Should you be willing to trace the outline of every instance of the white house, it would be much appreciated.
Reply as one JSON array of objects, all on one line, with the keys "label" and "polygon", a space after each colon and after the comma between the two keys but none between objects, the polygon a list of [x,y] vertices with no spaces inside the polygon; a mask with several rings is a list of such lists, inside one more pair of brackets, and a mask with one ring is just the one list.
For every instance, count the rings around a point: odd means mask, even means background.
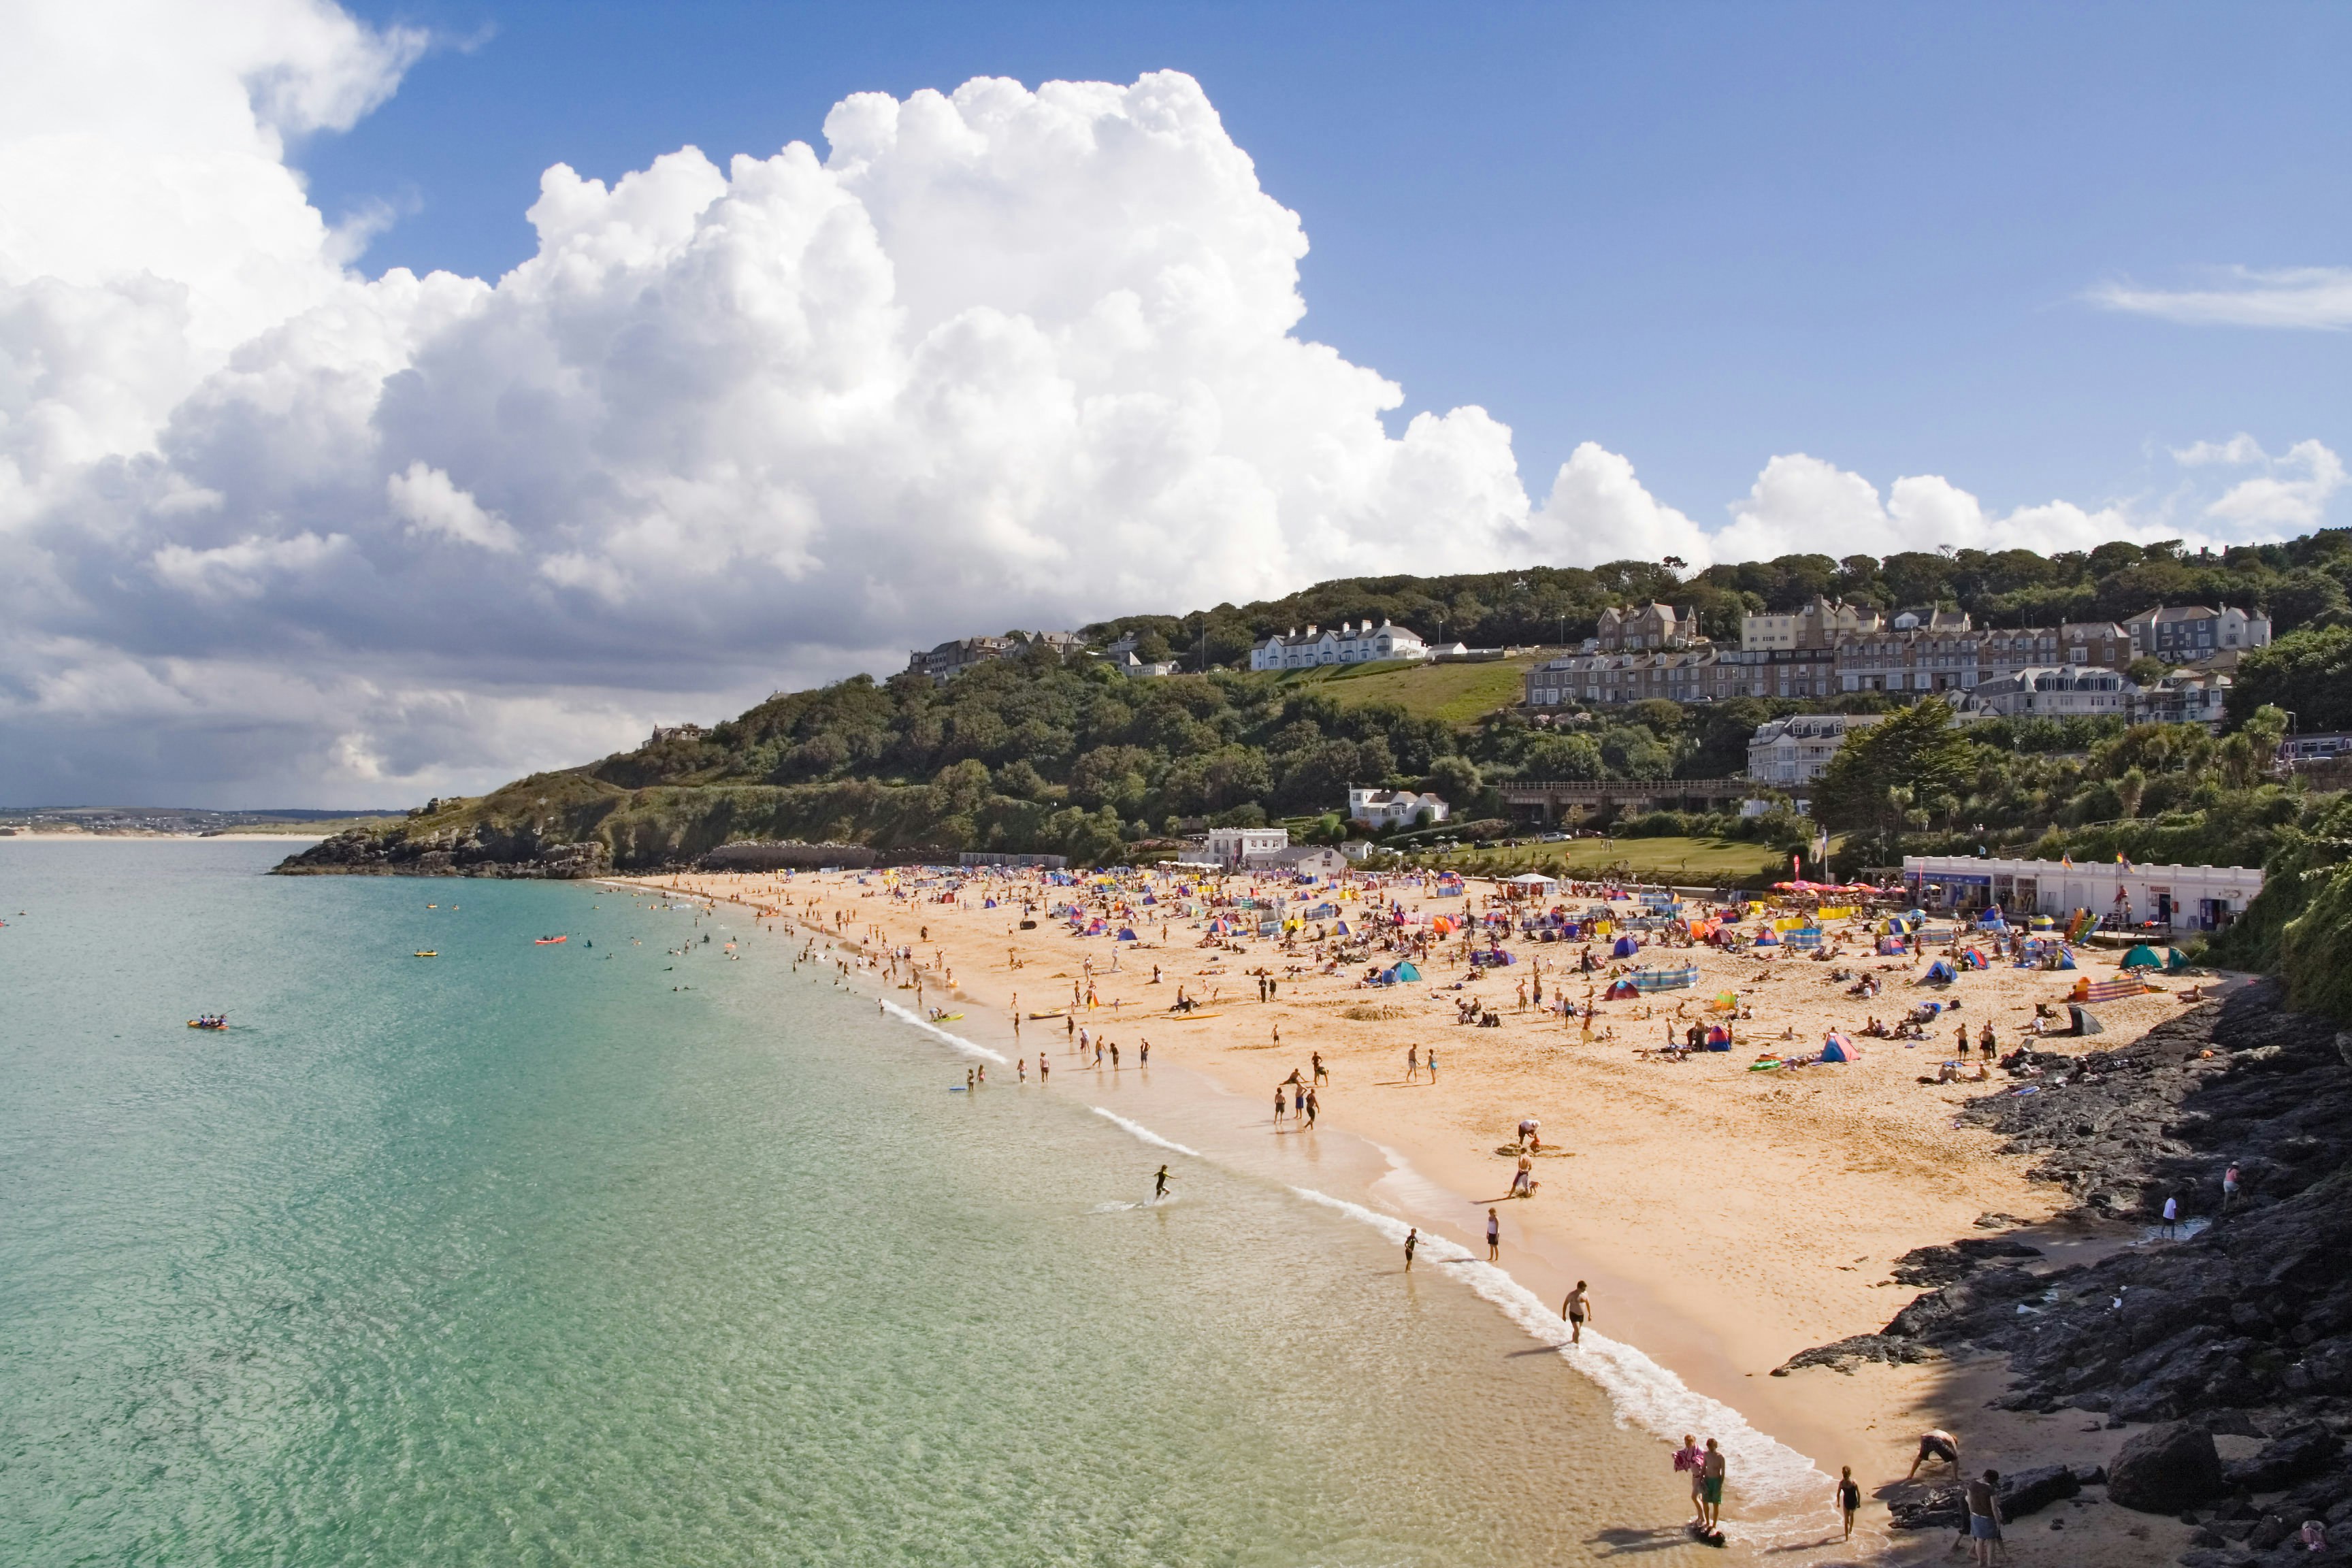
[{"label": "white house", "polygon": [[1349,858],[1338,847],[1293,846],[1262,856],[1254,863],[1303,876],[1337,876],[1349,868]]},{"label": "white house", "polygon": [[1818,780],[1847,737],[1882,721],[1884,714],[1801,714],[1769,721],[1759,727],[1748,745],[1748,777],[1760,783],[1780,786],[1804,785]]},{"label": "white house", "polygon": [[1264,864],[1267,858],[1289,847],[1288,830],[1277,827],[1212,827],[1206,835],[1206,858],[1217,864],[1229,867]]},{"label": "white house", "polygon": [[2221,673],[2194,674],[2179,668],[2159,678],[2153,687],[2139,690],[2133,696],[2132,722],[2199,723],[2218,734],[2226,721],[2226,701],[2232,684],[2231,676]]},{"label": "white house", "polygon": [[2258,868],[2162,866],[1948,857],[1905,857],[1905,884],[1922,907],[1931,910],[1967,910],[1998,903],[2007,914],[2063,916],[2079,908],[2101,917],[2127,910],[2133,922],[2154,921],[2179,930],[2216,930],[2231,922],[2261,889],[2264,876]]},{"label": "white house", "polygon": [[1425,812],[1430,824],[1446,821],[1449,811],[1448,804],[1433,793],[1417,794],[1411,791],[1390,791],[1351,786],[1349,791],[1348,818],[1380,832],[1417,825]]},{"label": "white house", "polygon": [[2030,668],[1980,680],[1972,690],[1958,699],[1955,714],[1965,721],[1990,717],[2039,717],[2058,719],[2127,715],[2141,692],[2135,683],[2116,670],[2094,666],[2073,666]]},{"label": "white house", "polygon": [[1309,625],[1305,631],[1270,637],[1251,651],[1252,670],[1276,670],[1394,659],[1421,660],[1429,657],[1426,646],[1417,634],[1384,620],[1376,626],[1368,620],[1360,624],[1343,622],[1336,630]]}]

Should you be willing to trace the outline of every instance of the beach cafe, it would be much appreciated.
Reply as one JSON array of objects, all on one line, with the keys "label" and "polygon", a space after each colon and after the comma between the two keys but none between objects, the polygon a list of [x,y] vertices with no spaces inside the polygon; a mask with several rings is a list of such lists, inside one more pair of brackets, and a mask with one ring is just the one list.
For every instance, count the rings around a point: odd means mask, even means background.
[{"label": "beach cafe", "polygon": [[2137,865],[2126,860],[2112,863],[1906,856],[1903,868],[1906,889],[1916,905],[1928,911],[1963,913],[1997,906],[2016,918],[2035,914],[2060,916],[2077,910],[2087,910],[2107,929],[2142,929],[2158,931],[2221,930],[2232,922],[2261,890],[2263,874],[2258,868]]}]

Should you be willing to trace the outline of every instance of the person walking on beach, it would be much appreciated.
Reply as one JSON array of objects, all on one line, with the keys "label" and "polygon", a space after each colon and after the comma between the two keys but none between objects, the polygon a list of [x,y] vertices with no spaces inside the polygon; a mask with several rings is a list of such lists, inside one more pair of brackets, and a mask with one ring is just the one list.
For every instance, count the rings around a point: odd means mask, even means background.
[{"label": "person walking on beach", "polygon": [[1050,1071],[1050,1067],[1047,1058],[1041,1052],[1038,1064],[1041,1087],[1045,1086]]},{"label": "person walking on beach", "polygon": [[1499,1261],[1499,1221],[1496,1208],[1490,1206],[1486,1218],[1487,1261],[1491,1262]]},{"label": "person walking on beach", "polygon": [[1433,1086],[1437,1079],[1437,1057],[1434,1047],[1431,1047],[1426,1054],[1424,1064],[1429,1083]]},{"label": "person walking on beach", "polygon": [[1164,1163],[1158,1170],[1155,1179],[1155,1190],[1153,1199],[1155,1203],[1161,1201],[1167,1194],[1168,1184],[1171,1178],[1169,1166]]},{"label": "person walking on beach", "polygon": [[1319,1110],[1317,1097],[1310,1088],[1304,1091],[1302,1102],[1307,1125],[1310,1130],[1315,1124]]},{"label": "person walking on beach", "polygon": [[1417,1044],[1409,1047],[1407,1063],[1407,1082],[1417,1081],[1419,1075],[1419,1048]]},{"label": "person walking on beach", "polygon": [[1857,1513],[1861,1505],[1861,1495],[1858,1486],[1853,1479],[1851,1466],[1842,1467],[1842,1477],[1835,1489],[1835,1503],[1843,1521],[1844,1540],[1850,1542]]},{"label": "person walking on beach", "polygon": [[[1592,1316],[1592,1307],[1589,1298],[1587,1282],[1580,1279],[1563,1301],[1562,1316],[1571,1328],[1571,1344],[1580,1343],[1581,1328]],[[1691,1441],[1686,1436],[1685,1446]]]},{"label": "person walking on beach", "polygon": [[1418,1244],[1417,1227],[1410,1229],[1403,1245],[1404,1256],[1404,1271],[1409,1274],[1412,1270]]},{"label": "person walking on beach", "polygon": [[1712,1534],[1720,1531],[1719,1516],[1726,1479],[1726,1460],[1716,1438],[1707,1439],[1700,1470],[1700,1499],[1702,1506],[1702,1525],[1705,1531]]},{"label": "person walking on beach", "polygon": [[1705,1515],[1701,1487],[1704,1455],[1697,1446],[1694,1436],[1685,1435],[1682,1447],[1672,1456],[1675,1471],[1688,1473],[1690,1479],[1690,1494],[1695,1514],[1688,1522],[1693,1529],[1703,1524]]},{"label": "person walking on beach", "polygon": [[1286,1117],[1287,1108],[1287,1097],[1286,1093],[1286,1085],[1278,1084],[1276,1090],[1274,1102],[1275,1108],[1275,1123],[1278,1128]]},{"label": "person walking on beach", "polygon": [[1315,1084],[1319,1085],[1328,1082],[1328,1073],[1319,1052],[1311,1053],[1312,1078]]}]

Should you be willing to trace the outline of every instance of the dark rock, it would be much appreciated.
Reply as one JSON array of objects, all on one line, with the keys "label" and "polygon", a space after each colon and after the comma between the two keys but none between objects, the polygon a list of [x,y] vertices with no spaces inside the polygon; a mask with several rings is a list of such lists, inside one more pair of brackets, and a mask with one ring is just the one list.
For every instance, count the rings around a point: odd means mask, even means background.
[{"label": "dark rock", "polygon": [[2263,1516],[2246,1538],[2246,1544],[2258,1552],[2267,1552],[2285,1540],[2299,1526],[2291,1524],[2283,1517],[2276,1514]]},{"label": "dark rock", "polygon": [[2105,1467],[2097,1465],[2074,1467],[2074,1472],[2078,1482],[2083,1486],[2103,1486],[2106,1484],[2108,1478]]},{"label": "dark rock", "polygon": [[2108,1488],[2109,1500],[2137,1511],[2165,1513],[2206,1501],[2225,1490],[2222,1467],[2211,1437],[2202,1427],[2177,1421],[2136,1435],[2126,1443],[2111,1468]]},{"label": "dark rock", "polygon": [[1958,1484],[1935,1488],[1921,1496],[1891,1500],[1888,1508],[1895,1528],[1904,1530],[1960,1527],[1967,1522],[1966,1489]]},{"label": "dark rock", "polygon": [[2344,1450],[2342,1440],[2322,1425],[2309,1424],[2284,1432],[2263,1447],[2256,1455],[2226,1467],[2225,1477],[2230,1484],[2254,1492],[2278,1491],[2326,1472]]},{"label": "dark rock", "polygon": [[1997,1494],[2002,1515],[2012,1520],[2034,1513],[2054,1502],[2078,1495],[2082,1485],[2071,1468],[2063,1465],[2046,1465],[2005,1475],[2000,1482]]}]

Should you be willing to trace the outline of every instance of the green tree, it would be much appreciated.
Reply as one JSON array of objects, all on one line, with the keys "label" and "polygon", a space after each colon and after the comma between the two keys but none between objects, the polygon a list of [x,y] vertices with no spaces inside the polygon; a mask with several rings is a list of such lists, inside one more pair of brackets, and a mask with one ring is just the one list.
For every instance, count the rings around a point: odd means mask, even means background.
[{"label": "green tree", "polygon": [[[1912,801],[1965,794],[1972,771],[1972,746],[1951,724],[1951,710],[1940,699],[1927,698],[1850,737],[1833,756],[1815,792],[1815,813],[1826,826],[1838,829],[1886,829],[1898,827]],[[1889,792],[1899,789],[1908,792],[1900,807],[1890,804]]]},{"label": "green tree", "polygon": [[2337,625],[2296,631],[2243,657],[2226,702],[2232,722],[2243,725],[2260,707],[2267,705],[2295,713],[2298,730],[2317,731],[2352,729],[2352,626]]}]

